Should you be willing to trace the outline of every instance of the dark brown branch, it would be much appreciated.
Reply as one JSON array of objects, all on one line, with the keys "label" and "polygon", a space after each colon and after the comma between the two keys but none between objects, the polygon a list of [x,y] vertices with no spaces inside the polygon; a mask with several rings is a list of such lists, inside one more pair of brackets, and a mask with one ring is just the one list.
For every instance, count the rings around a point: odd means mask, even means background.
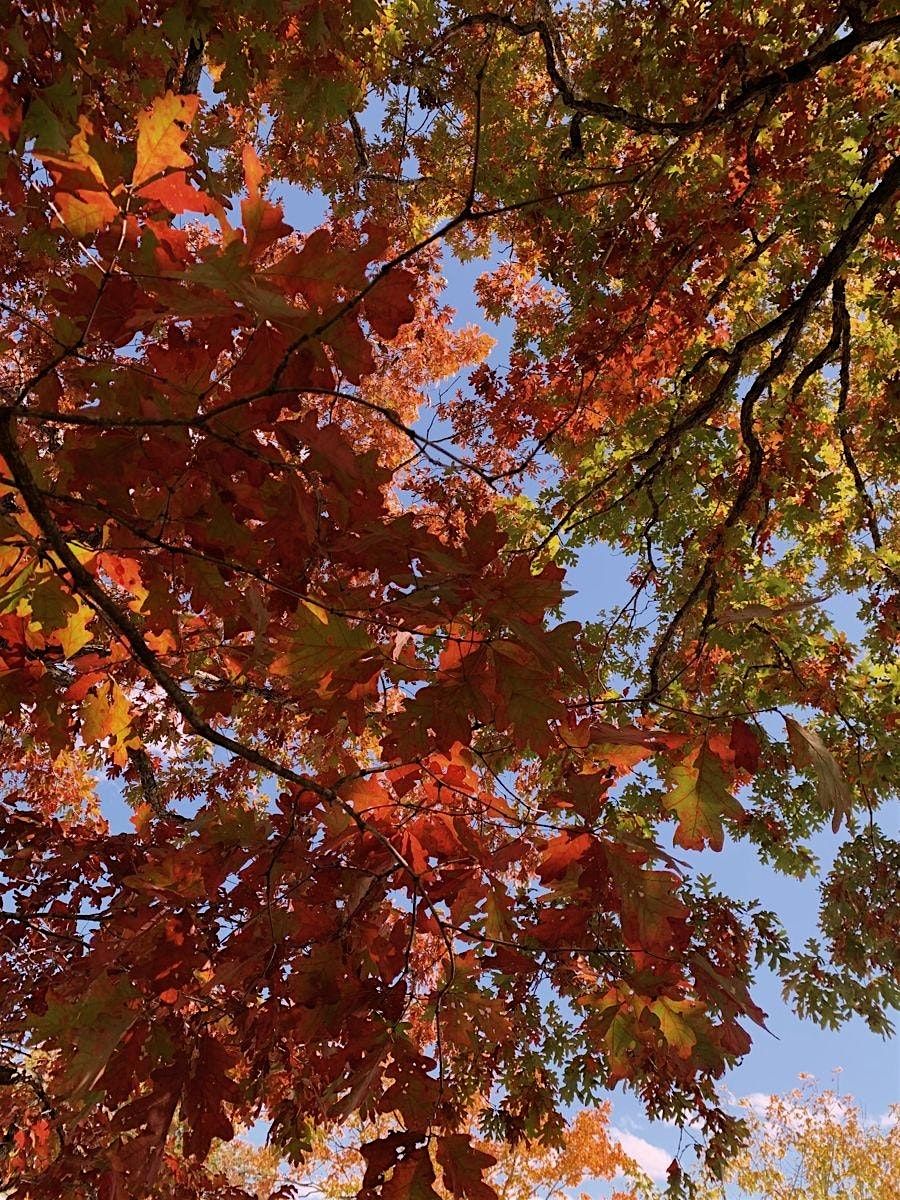
[{"label": "dark brown branch", "polygon": [[367,173],[370,168],[370,162],[364,134],[356,113],[352,111],[347,115],[351,130],[357,159],[357,171],[361,174]]},{"label": "dark brown branch", "polygon": [[833,288],[833,299],[836,325],[839,331],[840,351],[839,399],[837,413],[837,426],[845,462],[854,480],[854,485],[864,513],[866,523],[875,549],[879,550],[883,546],[874,506],[854,454],[850,432],[850,421],[847,409],[850,385],[851,352],[850,329],[850,319],[846,304],[846,294],[843,280],[835,280]]},{"label": "dark brown branch", "polygon": [[176,90],[176,82],[178,95],[197,94],[202,72],[205,47],[205,41],[200,32],[192,35],[189,41],[185,59],[180,71],[174,66],[169,70],[166,76],[166,90]]},{"label": "dark brown branch", "polygon": [[143,747],[130,747],[127,751],[129,761],[135,769],[139,778],[143,797],[145,802],[158,818],[183,823],[189,819],[168,809],[162,796],[150,756]]},{"label": "dark brown branch", "polygon": [[547,73],[564,105],[572,111],[588,116],[596,116],[639,133],[682,135],[720,126],[758,99],[776,96],[790,87],[809,80],[826,68],[837,64],[866,45],[891,39],[900,34],[900,15],[873,22],[860,22],[845,36],[787,65],[747,80],[737,92],[700,115],[683,120],[663,119],[643,115],[606,100],[578,95],[557,37],[548,20],[538,19],[528,22],[518,22],[510,15],[488,11],[469,15],[450,27],[442,37],[441,42],[458,30],[490,24],[505,29],[520,37],[538,36],[542,44]]},{"label": "dark brown branch", "polygon": [[[791,339],[791,353],[804,324],[815,305],[830,286],[877,217],[893,200],[900,186],[900,159],[899,155],[891,163],[878,183],[856,210],[797,298],[777,315],[743,337],[729,350],[717,349],[704,353],[682,382],[683,387],[714,359],[724,360],[727,365],[709,394],[650,442],[648,446],[612,469],[574,500],[546,535],[539,548],[543,549],[551,540],[565,530],[594,519],[598,515],[595,511],[573,521],[574,513],[627,470],[645,463],[649,464],[614,502],[619,504],[654,480],[669,455],[685,433],[703,424],[725,399],[739,378],[747,352],[769,341],[789,327],[795,331]],[[775,381],[769,367],[758,377],[755,386],[764,378],[765,385]],[[775,356],[783,368],[792,355],[779,355]]]}]

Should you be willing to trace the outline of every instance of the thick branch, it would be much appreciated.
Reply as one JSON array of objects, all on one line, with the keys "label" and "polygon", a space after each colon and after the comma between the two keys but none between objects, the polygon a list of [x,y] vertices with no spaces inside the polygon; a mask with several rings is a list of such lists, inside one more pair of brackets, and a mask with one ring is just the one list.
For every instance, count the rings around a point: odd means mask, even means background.
[{"label": "thick branch", "polygon": [[451,28],[445,37],[459,29],[480,25],[499,26],[521,37],[538,36],[543,48],[547,73],[565,106],[577,113],[599,117],[639,133],[681,135],[719,126],[761,97],[772,97],[792,86],[809,80],[825,68],[835,65],[866,45],[888,40],[900,34],[900,15],[879,21],[859,23],[845,36],[785,66],[750,79],[736,92],[713,108],[696,117],[684,120],[661,119],[643,115],[606,100],[578,95],[559,42],[547,20],[539,19],[528,22],[518,22],[511,16],[494,12],[481,12],[466,17]]}]

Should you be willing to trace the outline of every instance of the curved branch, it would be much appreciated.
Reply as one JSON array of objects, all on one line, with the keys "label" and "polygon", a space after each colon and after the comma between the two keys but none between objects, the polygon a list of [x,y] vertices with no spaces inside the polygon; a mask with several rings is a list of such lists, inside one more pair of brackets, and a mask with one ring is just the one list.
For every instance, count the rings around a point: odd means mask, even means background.
[{"label": "curved branch", "polygon": [[837,64],[866,45],[892,39],[900,34],[900,15],[878,21],[857,23],[850,33],[789,64],[750,79],[736,92],[702,115],[684,120],[661,119],[643,115],[606,100],[578,95],[559,41],[547,20],[539,19],[521,23],[509,15],[488,11],[468,15],[448,29],[441,41],[460,29],[480,25],[494,25],[505,29],[520,37],[538,36],[542,44],[547,73],[564,105],[577,114],[596,116],[639,133],[680,135],[693,133],[721,125],[758,99],[774,97],[788,88],[811,79],[823,69]]},{"label": "curved branch", "polygon": [[418,889],[435,921],[445,946],[448,960],[448,980],[439,992],[435,1009],[439,1011],[441,999],[452,983],[455,971],[455,955],[451,938],[435,905],[423,888],[420,876],[388,837],[370,823],[332,787],[324,785],[312,777],[285,766],[256,748],[245,744],[214,728],[195,711],[189,695],[170,674],[147,644],[133,616],[119,607],[78,559],[70,548],[33,475],[14,436],[14,415],[8,409],[0,411],[0,451],[32,516],[71,579],[72,585],[88,602],[130,650],[136,660],[159,686],[191,731],[204,740],[251,764],[340,808],[361,833],[370,834],[387,852]]}]

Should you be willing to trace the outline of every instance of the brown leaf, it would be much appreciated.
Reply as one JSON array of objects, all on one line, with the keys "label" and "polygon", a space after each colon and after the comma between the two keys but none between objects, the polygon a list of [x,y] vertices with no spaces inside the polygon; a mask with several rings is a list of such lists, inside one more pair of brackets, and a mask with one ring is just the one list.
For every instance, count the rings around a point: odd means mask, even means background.
[{"label": "brown leaf", "polygon": [[792,718],[786,716],[785,720],[794,763],[798,769],[811,768],[816,776],[818,797],[823,807],[832,814],[832,830],[837,833],[844,818],[849,816],[853,807],[853,794],[832,754],[816,732],[805,727]]}]

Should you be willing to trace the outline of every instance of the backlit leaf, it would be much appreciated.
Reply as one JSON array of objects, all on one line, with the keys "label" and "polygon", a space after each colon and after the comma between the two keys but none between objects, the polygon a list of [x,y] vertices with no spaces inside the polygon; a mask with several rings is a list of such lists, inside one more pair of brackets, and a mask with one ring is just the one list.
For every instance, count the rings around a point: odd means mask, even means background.
[{"label": "backlit leaf", "polygon": [[721,850],[724,843],[723,818],[740,819],[745,811],[732,793],[731,784],[718,758],[705,744],[672,770],[670,777],[672,789],[663,799],[664,806],[676,815],[679,823],[674,837],[676,844],[686,849],[702,849],[707,843],[713,850]]},{"label": "backlit leaf", "polygon": [[199,97],[168,92],[154,100],[150,107],[138,115],[137,123],[136,161],[131,184],[136,188],[163,173],[182,170],[192,165],[193,160],[183,147],[199,105]]}]

